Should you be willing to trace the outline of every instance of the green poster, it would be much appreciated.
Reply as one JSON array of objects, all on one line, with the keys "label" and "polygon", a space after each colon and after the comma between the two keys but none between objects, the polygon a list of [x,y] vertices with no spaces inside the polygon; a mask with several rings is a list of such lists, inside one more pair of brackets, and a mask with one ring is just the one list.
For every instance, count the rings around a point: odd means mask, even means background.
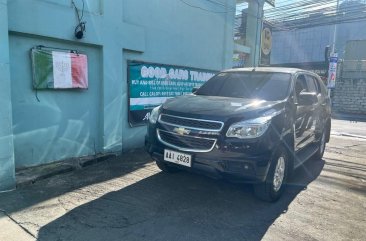
[{"label": "green poster", "polygon": [[187,94],[191,94],[194,87],[199,87],[216,73],[216,71],[207,70],[185,67],[132,61],[128,61],[129,103],[129,121],[132,126],[137,125],[144,124],[147,119],[147,115],[151,110],[153,108],[161,104],[169,98]]}]

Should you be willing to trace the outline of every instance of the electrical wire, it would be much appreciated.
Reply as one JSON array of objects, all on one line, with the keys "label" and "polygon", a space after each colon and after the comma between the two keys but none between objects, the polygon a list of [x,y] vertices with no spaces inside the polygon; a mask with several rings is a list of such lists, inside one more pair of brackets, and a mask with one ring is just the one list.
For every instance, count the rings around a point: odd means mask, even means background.
[{"label": "electrical wire", "polygon": [[[337,9],[336,6],[338,1],[334,0],[328,1],[322,0],[320,1],[309,0],[305,1],[299,1],[295,3],[282,6],[275,9],[265,10],[265,14],[267,18],[276,18],[274,17],[284,18],[289,15],[295,13],[301,15],[305,15],[310,14],[316,12],[324,12],[324,10],[331,11],[335,13]],[[356,7],[354,6],[346,6],[353,2],[345,1],[340,4],[340,9],[348,10]],[[360,6],[366,6],[360,3],[359,7]]]},{"label": "electrical wire", "polygon": [[202,10],[203,11],[214,13],[228,13],[228,11],[215,11],[208,9],[195,5],[188,3],[184,0],[180,0],[182,3],[190,7]]},{"label": "electrical wire", "polygon": [[337,0],[328,0],[326,1],[322,0],[318,1],[312,0],[304,0],[290,3],[288,1],[284,4],[275,8],[264,10],[264,19],[272,23],[276,26],[281,26],[282,28],[295,29],[308,28],[318,26],[344,23],[366,21],[366,8],[365,1],[342,1],[337,9]]},{"label": "electrical wire", "polygon": [[75,28],[74,33],[76,37],[80,39],[81,38],[83,37],[83,33],[85,32],[86,28],[86,21],[83,21],[84,14],[84,10],[85,4],[84,0],[82,0],[82,6],[81,15],[80,17],[79,11],[74,1],[75,0],[72,0],[72,3],[75,9],[75,11],[77,15],[78,20],[78,24]]},{"label": "electrical wire", "polygon": [[354,13],[347,15],[349,16],[337,15],[328,16],[321,14],[313,16],[309,16],[300,18],[289,18],[288,20],[282,21],[278,21],[274,22],[276,26],[280,26],[285,27],[289,29],[295,29],[313,27],[315,26],[330,25],[345,23],[350,22],[358,22],[365,21],[366,19],[366,15],[365,13],[361,13],[353,12]]},{"label": "electrical wire", "polygon": [[[275,30],[291,30],[310,27],[343,23],[362,21],[366,20],[366,5],[360,1],[345,0],[341,2],[340,6],[337,13],[337,0],[303,0],[294,2],[293,0],[284,0],[274,8],[271,8],[264,10],[264,18],[247,12],[243,14],[263,20]],[[236,7],[231,7],[218,0],[204,0],[219,7],[224,8],[225,11],[218,11],[206,8],[186,2],[185,0],[179,0],[184,4],[190,7],[213,13],[222,14],[235,12],[236,14],[235,18],[238,23],[243,16],[241,8],[245,9],[247,5],[246,2],[236,5]],[[236,33],[242,24],[235,24],[238,26],[235,29]],[[352,4],[359,4],[359,6],[352,6]]]}]

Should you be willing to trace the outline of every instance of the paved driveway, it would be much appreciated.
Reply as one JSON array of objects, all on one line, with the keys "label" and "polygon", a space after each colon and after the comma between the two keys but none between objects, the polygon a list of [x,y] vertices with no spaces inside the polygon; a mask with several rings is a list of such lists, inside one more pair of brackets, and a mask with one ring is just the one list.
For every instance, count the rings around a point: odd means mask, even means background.
[{"label": "paved driveway", "polygon": [[0,194],[0,207],[3,211],[0,221],[0,240],[81,240],[262,240],[366,240],[366,139],[332,135],[331,141],[327,147],[323,161],[310,160],[294,174],[283,197],[276,203],[271,204],[257,200],[253,195],[250,185],[235,184],[220,180],[216,180],[188,173],[162,174],[142,150],[132,153],[126,153],[121,157],[91,166],[84,169],[50,178],[10,193]]}]

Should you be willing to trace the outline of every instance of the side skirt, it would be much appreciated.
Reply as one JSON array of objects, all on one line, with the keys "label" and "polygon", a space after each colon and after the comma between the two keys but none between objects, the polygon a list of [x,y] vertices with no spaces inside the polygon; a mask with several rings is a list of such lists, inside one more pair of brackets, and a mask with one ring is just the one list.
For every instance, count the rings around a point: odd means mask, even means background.
[{"label": "side skirt", "polygon": [[296,152],[295,154],[295,158],[294,167],[295,169],[302,165],[302,164],[308,160],[315,154],[319,147],[320,146],[316,143],[312,143]]}]

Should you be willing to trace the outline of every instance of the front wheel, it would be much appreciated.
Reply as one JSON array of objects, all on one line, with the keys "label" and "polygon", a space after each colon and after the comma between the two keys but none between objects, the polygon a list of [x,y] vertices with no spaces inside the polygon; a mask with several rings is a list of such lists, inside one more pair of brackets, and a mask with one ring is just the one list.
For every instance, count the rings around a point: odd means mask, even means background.
[{"label": "front wheel", "polygon": [[283,192],[285,184],[287,180],[288,166],[288,154],[285,149],[281,147],[275,154],[272,159],[270,169],[265,182],[264,183],[256,184],[254,186],[254,191],[256,196],[262,200],[272,202],[277,201]]}]

